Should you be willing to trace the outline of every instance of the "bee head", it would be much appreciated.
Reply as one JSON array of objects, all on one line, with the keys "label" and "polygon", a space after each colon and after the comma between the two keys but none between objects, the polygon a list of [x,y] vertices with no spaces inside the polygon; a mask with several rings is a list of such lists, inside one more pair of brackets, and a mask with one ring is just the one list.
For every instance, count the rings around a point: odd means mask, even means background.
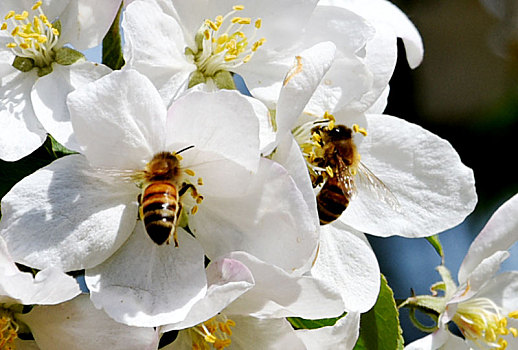
[{"label": "bee head", "polygon": [[331,141],[335,141],[346,140],[352,138],[352,130],[349,128],[343,125],[338,125],[333,128],[327,131],[328,136]]}]

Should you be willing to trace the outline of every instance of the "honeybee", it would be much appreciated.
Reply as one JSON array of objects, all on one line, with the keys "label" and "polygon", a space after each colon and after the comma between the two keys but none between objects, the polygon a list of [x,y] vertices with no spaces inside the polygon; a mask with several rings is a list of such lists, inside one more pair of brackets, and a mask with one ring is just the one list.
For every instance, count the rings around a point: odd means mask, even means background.
[{"label": "honeybee", "polygon": [[353,130],[343,125],[338,125],[332,128],[325,126],[315,126],[312,130],[312,134],[318,133],[322,150],[322,157],[315,159],[316,164],[321,168],[327,170],[322,174],[312,177],[314,187],[323,184],[321,189],[316,198],[320,224],[324,225],[332,222],[338,218],[345,210],[357,193],[356,181],[361,181],[365,188],[373,191],[377,198],[388,204],[395,210],[399,210],[399,204],[396,198],[383,182],[378,178],[362,163],[356,146],[353,141]]},{"label": "honeybee", "polygon": [[180,163],[181,158],[178,154],[194,146],[190,146],[178,152],[163,152],[157,153],[147,165],[145,169],[137,176],[142,184],[142,192],[139,196],[139,217],[143,221],[146,231],[149,236],[156,244],[161,245],[165,243],[169,244],[172,235],[175,246],[178,247],[178,242],[176,229],[178,221],[182,208],[180,201],[180,197],[189,189],[194,190],[194,186],[181,182],[182,177]]}]

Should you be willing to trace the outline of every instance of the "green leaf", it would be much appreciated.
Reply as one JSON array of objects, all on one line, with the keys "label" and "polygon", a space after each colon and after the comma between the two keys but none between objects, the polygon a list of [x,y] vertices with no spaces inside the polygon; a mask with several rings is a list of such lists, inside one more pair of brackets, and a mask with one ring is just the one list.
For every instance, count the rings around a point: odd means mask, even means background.
[{"label": "green leaf", "polygon": [[114,70],[119,70],[123,66],[125,62],[123,57],[121,40],[120,25],[120,16],[122,8],[122,2],[119,10],[109,30],[103,39],[102,44],[102,63]]},{"label": "green leaf", "polygon": [[80,52],[73,49],[69,47],[61,47],[63,48],[59,48],[56,52],[55,60],[58,64],[65,65],[70,65],[80,60],[84,60],[85,56]]},{"label": "green leaf", "polygon": [[340,316],[335,318],[330,318],[314,320],[309,320],[297,317],[287,317],[288,320],[292,325],[295,329],[315,329],[324,327],[329,326],[333,326],[338,320],[346,315],[346,312]]},{"label": "green leaf", "polygon": [[49,164],[56,159],[66,155],[74,153],[61,145],[59,143],[49,136],[43,145],[31,154],[15,162],[9,162],[0,160],[0,188],[0,199],[18,182],[25,177],[31,174],[37,170]]},{"label": "green leaf", "polygon": [[438,235],[435,235],[427,237],[426,238],[428,241],[434,248],[441,258],[444,258],[444,255],[442,246]]},{"label": "green leaf", "polygon": [[399,322],[399,312],[397,308],[393,293],[384,276],[381,274],[381,284],[380,293],[377,301],[373,308],[368,312],[361,315],[360,328],[360,333],[358,341],[354,348],[356,350],[388,350],[403,349],[404,342]]}]

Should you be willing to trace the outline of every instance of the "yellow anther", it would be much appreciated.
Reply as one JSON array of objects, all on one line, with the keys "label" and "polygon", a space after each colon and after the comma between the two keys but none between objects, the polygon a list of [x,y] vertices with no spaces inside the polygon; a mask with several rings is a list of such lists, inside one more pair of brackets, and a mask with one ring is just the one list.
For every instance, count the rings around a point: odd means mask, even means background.
[{"label": "yellow anther", "polygon": [[241,19],[241,17],[234,17],[231,19],[231,23],[236,24],[234,23],[238,23]]},{"label": "yellow anther", "polygon": [[250,55],[246,55],[243,59],[243,62],[246,63],[250,61],[252,57],[252,55],[248,54]]},{"label": "yellow anther", "polygon": [[40,43],[44,43],[48,40],[46,36],[42,35],[41,35],[37,37],[37,41]]},{"label": "yellow anther", "polygon": [[18,14],[14,15],[14,19],[17,20],[26,20],[29,14],[27,11],[23,11],[22,14]]},{"label": "yellow anther", "polygon": [[7,28],[7,23],[4,22],[0,28],[0,30],[6,30]]},{"label": "yellow anther", "polygon": [[244,10],[245,6],[244,8],[244,5],[235,5],[234,7],[233,5],[233,10],[235,11],[239,11]]},{"label": "yellow anther", "polygon": [[363,136],[367,136],[367,132],[365,128],[363,128],[356,124],[353,124],[352,128],[354,132],[362,134]]},{"label": "yellow anther", "polygon": [[508,314],[508,317],[515,319],[518,319],[518,310],[514,311],[513,311]]},{"label": "yellow anther", "polygon": [[38,1],[32,6],[32,10],[36,10],[37,9],[42,5],[42,1]]},{"label": "yellow anther", "polygon": [[4,18],[6,20],[15,16],[15,11],[12,10],[8,12]]},{"label": "yellow anther", "polygon": [[327,111],[325,111],[323,118],[326,119],[330,120],[335,121],[335,119],[334,115],[331,114]]},{"label": "yellow anther", "polygon": [[60,34],[58,30],[59,29],[54,28],[51,28],[53,34],[57,36]]},{"label": "yellow anther", "polygon": [[30,46],[26,43],[22,43],[18,45],[23,49],[28,49]]},{"label": "yellow anther", "polygon": [[203,180],[201,177],[197,179],[197,183],[199,186],[203,186]]},{"label": "yellow anther", "polygon": [[330,120],[327,126],[329,130],[333,130],[335,127],[335,123],[334,119],[332,120]]},{"label": "yellow anther", "polygon": [[238,22],[238,24],[244,24],[246,25],[251,23],[251,18],[241,18]]},{"label": "yellow anther", "polygon": [[11,32],[11,34],[13,37],[17,35],[20,29],[20,26],[16,26]]},{"label": "yellow anther", "polygon": [[227,347],[231,344],[231,340],[230,339],[226,339],[224,340],[217,340],[214,344],[214,348],[218,350],[219,350],[223,349]]},{"label": "yellow anther", "polygon": [[219,28],[223,22],[224,18],[223,16],[219,15],[217,17],[216,15],[215,22],[216,26],[217,24],[218,30]]},{"label": "yellow anther", "polygon": [[210,30],[205,30],[203,33],[204,36],[206,40],[209,40],[211,36],[210,32],[208,31]]},{"label": "yellow anther", "polygon": [[262,20],[261,19],[257,19],[255,22],[255,28],[260,29],[262,24]]},{"label": "yellow anther", "polygon": [[198,206],[196,205],[192,207],[191,211],[191,215],[195,215],[196,214],[198,210]]},{"label": "yellow anther", "polygon": [[517,329],[513,327],[509,327],[508,329],[509,331],[515,338],[518,337],[518,331]]},{"label": "yellow anther", "polygon": [[195,176],[195,172],[191,169],[185,169],[184,171],[187,175],[191,176]]},{"label": "yellow anther", "polygon": [[237,58],[237,55],[228,54],[230,55],[225,55],[224,60],[228,62],[229,61],[231,61]]},{"label": "yellow anther", "polygon": [[507,348],[508,344],[509,343],[505,340],[501,338],[500,340],[499,338],[498,344],[501,346],[497,349],[504,350]]},{"label": "yellow anther", "polygon": [[203,196],[198,196],[196,199],[196,203],[199,204],[201,204],[204,198]]},{"label": "yellow anther", "polygon": [[206,22],[206,23],[212,30],[217,31],[219,28],[217,24],[212,21],[207,19]]},{"label": "yellow anther", "polygon": [[213,344],[217,339],[214,335],[210,334],[206,334],[208,335],[205,335],[204,339],[205,341]]},{"label": "yellow anther", "polygon": [[6,47],[9,48],[13,48],[17,46],[17,44],[15,43],[10,43],[6,44]]}]

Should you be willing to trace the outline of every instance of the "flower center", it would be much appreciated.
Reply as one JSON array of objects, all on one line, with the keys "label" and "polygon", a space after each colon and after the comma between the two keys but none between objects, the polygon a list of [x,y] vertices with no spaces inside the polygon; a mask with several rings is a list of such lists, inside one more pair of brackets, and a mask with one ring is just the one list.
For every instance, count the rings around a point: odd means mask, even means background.
[{"label": "flower center", "polygon": [[343,125],[336,125],[334,116],[325,111],[324,116],[318,119],[306,122],[293,129],[292,134],[299,145],[301,149],[307,165],[314,188],[321,184],[329,177],[335,177],[335,173],[336,167],[331,165],[333,161],[331,158],[339,157],[351,164],[346,164],[350,169],[352,175],[355,175],[357,164],[354,164],[359,161],[352,138],[352,132],[359,133],[365,136],[367,135],[366,130],[354,124],[351,129]]},{"label": "flower center", "polygon": [[[217,73],[221,71],[229,71],[249,61],[257,50],[266,41],[265,37],[253,42],[257,31],[261,26],[261,19],[252,20],[248,17],[233,16],[238,12],[243,10],[245,6],[239,5],[235,5],[232,11],[223,16],[219,15],[214,20],[206,19],[198,31],[195,37],[196,48],[186,48],[186,55],[191,57],[198,68],[197,73],[207,78],[212,78]],[[251,26],[255,27],[249,38],[243,30]],[[194,78],[193,76],[190,85],[199,81],[193,82]]]},{"label": "flower center", "polygon": [[33,60],[33,64],[38,67],[47,67],[54,61],[55,55],[54,48],[58,42],[59,30],[49,22],[46,16],[40,8],[42,1],[37,1],[31,8],[32,14],[26,11],[18,14],[13,11],[9,11],[5,17],[5,22],[2,23],[1,30],[8,30],[10,22],[12,29],[10,33],[14,40],[5,46],[11,49],[16,56]]},{"label": "flower center", "polygon": [[192,339],[192,350],[208,350],[215,349],[219,350],[228,347],[231,343],[231,339],[232,331],[230,327],[235,327],[235,321],[228,319],[224,314],[220,314],[196,326],[189,329]]},{"label": "flower center", "polygon": [[502,349],[506,349],[508,343],[503,337],[511,334],[515,339],[518,335],[518,329],[508,326],[508,318],[518,319],[518,311],[512,312],[504,317],[502,310],[493,302],[489,299],[485,298],[476,298],[459,304],[457,311],[452,320],[458,327],[466,338],[472,341],[481,348]]},{"label": "flower center", "polygon": [[18,337],[18,332],[19,328],[18,324],[14,321],[13,316],[11,312],[4,309],[0,310],[0,349],[4,350],[15,350],[14,344],[14,340]]}]

